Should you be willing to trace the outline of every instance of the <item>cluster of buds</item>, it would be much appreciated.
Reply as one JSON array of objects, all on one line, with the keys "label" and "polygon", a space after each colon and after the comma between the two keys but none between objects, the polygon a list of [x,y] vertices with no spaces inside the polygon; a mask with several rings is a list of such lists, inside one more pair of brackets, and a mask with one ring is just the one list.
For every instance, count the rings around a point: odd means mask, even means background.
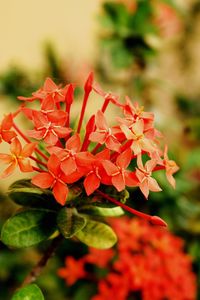
[{"label": "cluster of buds", "polygon": [[[0,140],[10,144],[10,154],[0,153],[0,161],[9,165],[0,175],[0,179],[9,176],[18,166],[21,172],[34,172],[31,183],[41,188],[52,190],[55,199],[62,207],[68,203],[69,188],[78,183],[83,186],[87,196],[95,194],[127,209],[127,206],[106,194],[106,186],[113,186],[119,193],[127,187],[138,187],[147,199],[150,191],[157,192],[162,190],[157,182],[152,176],[155,171],[163,169],[170,184],[175,187],[173,175],[178,169],[176,163],[168,158],[167,147],[162,152],[158,141],[160,134],[158,130],[154,128],[154,113],[143,111],[143,107],[139,106],[137,102],[132,103],[127,96],[125,103],[121,103],[118,97],[110,93],[105,93],[93,79],[93,73],[91,73],[84,86],[84,96],[77,126],[73,128],[70,113],[74,97],[75,84],[69,84],[63,87],[56,85],[50,78],[46,79],[44,85],[29,97],[18,97],[23,103],[17,111],[4,117],[0,127]],[[83,121],[89,96],[93,90],[104,99],[102,107],[87,120],[83,129]],[[105,113],[107,108],[110,103],[121,111],[121,116],[116,118],[116,124],[111,126],[106,120]],[[32,129],[25,132],[20,129],[16,123],[16,117],[22,113],[32,124]],[[157,217],[151,217],[130,208],[131,211],[156,223],[165,224]],[[29,104],[34,101],[39,102],[40,110],[30,108]]]}]

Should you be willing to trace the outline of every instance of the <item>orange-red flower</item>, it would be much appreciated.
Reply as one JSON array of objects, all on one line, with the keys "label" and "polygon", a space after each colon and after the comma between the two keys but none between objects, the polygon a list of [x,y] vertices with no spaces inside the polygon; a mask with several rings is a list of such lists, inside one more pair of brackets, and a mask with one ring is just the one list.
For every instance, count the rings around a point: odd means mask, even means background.
[{"label": "orange-red flower", "polygon": [[30,161],[27,157],[30,157],[34,150],[36,146],[36,143],[32,143],[26,144],[22,149],[22,146],[18,138],[16,136],[12,141],[10,145],[10,150],[11,154],[6,154],[0,153],[0,161],[1,161],[9,165],[0,176],[0,178],[4,178],[12,174],[18,165],[22,172],[29,172],[33,171]]},{"label": "orange-red flower", "polygon": [[139,155],[137,159],[138,168],[136,168],[136,175],[139,181],[139,185],[140,189],[146,198],[148,198],[149,192],[149,191],[153,191],[156,192],[161,191],[161,189],[155,179],[151,177],[153,169],[154,169],[157,163],[158,162],[154,159],[152,159],[146,162],[144,167],[143,165],[141,155]]},{"label": "orange-red flower", "polygon": [[34,130],[29,130],[28,133],[29,136],[39,140],[43,139],[47,144],[54,145],[58,142],[59,138],[63,138],[69,135],[71,131],[71,129],[65,126],[67,118],[67,116],[65,112],[61,111],[54,111],[47,114],[42,113],[44,112],[37,111],[33,111],[32,113],[32,117],[35,128]]},{"label": "orange-red flower", "polygon": [[60,167],[60,161],[56,155],[52,154],[49,159],[47,164],[48,170],[48,172],[42,172],[38,174],[32,178],[32,183],[41,188],[50,188],[53,190],[53,194],[57,202],[63,205],[66,203],[68,192],[68,188],[64,181],[65,177],[63,173],[61,172]]},{"label": "orange-red flower", "polygon": [[137,178],[134,173],[126,169],[129,165],[131,161],[132,156],[132,152],[131,149],[127,149],[127,150],[123,152],[118,156],[116,160],[116,164],[113,164],[111,161],[107,160],[103,161],[102,163],[107,173],[111,178],[111,181],[114,187],[119,191],[120,191],[124,190],[126,185],[129,186],[137,186],[138,182]]},{"label": "orange-red flower", "polygon": [[68,256],[65,260],[65,267],[58,270],[58,275],[62,278],[70,285],[72,285],[78,280],[85,277],[86,275],[86,273],[84,269],[84,261],[79,261],[75,260],[72,256]]},{"label": "orange-red flower", "polygon": [[131,148],[133,151],[135,155],[137,155],[141,153],[143,151],[151,153],[151,152],[155,151],[155,147],[151,139],[149,139],[145,136],[144,129],[144,121],[141,119],[139,119],[139,120],[132,124],[130,128],[127,126],[123,124],[121,125],[121,129],[125,135],[127,139],[132,141]]},{"label": "orange-red flower", "polygon": [[99,110],[96,115],[95,119],[96,127],[97,127],[96,131],[91,133],[89,139],[94,142],[98,142],[100,144],[105,144],[107,148],[114,151],[119,152],[121,144],[120,143],[114,135],[111,128],[108,125],[105,117],[103,113]]},{"label": "orange-red flower", "polygon": [[93,157],[93,160],[91,156],[91,160],[92,159],[90,164],[89,165],[88,172],[85,174],[84,185],[87,195],[88,195],[92,194],[95,190],[99,188],[100,184],[102,181],[105,182],[107,178],[106,174],[103,173],[102,167],[102,163],[110,157],[110,153],[108,149],[106,149],[95,155],[97,156]]}]

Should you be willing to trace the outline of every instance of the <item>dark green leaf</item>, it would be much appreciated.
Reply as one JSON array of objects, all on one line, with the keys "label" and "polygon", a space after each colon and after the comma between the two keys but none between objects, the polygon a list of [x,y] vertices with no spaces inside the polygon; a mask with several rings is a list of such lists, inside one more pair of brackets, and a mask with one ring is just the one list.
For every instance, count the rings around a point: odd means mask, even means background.
[{"label": "dark green leaf", "polygon": [[16,292],[12,298],[12,300],[44,300],[44,297],[39,287],[35,284],[31,284],[29,285],[28,285],[23,288],[22,288]]},{"label": "dark green leaf", "polygon": [[112,229],[107,225],[103,223],[92,220],[88,220],[88,221],[85,227],[75,235],[81,241],[87,245],[96,248],[102,249],[106,249],[111,247],[116,243],[117,239],[116,235]]},{"label": "dark green leaf", "polygon": [[83,229],[86,224],[86,219],[82,216],[77,213],[76,209],[72,208],[64,208],[59,211],[57,218],[57,224],[60,231],[65,238],[69,238],[76,234],[76,233],[82,229]]},{"label": "dark green leaf", "polygon": [[46,210],[42,210],[30,209],[31,210],[22,211],[13,216],[6,221],[2,228],[1,236],[2,242],[9,246],[17,248],[22,248],[32,246],[46,240],[55,232],[56,228],[56,213]]},{"label": "dark green leaf", "polygon": [[41,208],[58,209],[60,206],[56,201],[53,196],[51,192],[51,191],[39,188],[32,184],[30,180],[21,180],[14,182],[9,188],[8,193],[9,197],[16,203],[20,205],[37,208]]}]

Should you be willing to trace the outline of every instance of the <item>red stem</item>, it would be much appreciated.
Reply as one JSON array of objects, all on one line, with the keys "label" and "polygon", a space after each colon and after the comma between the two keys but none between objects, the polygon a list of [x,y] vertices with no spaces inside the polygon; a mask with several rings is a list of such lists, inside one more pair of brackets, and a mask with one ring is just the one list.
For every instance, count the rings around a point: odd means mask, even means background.
[{"label": "red stem", "polygon": [[98,143],[92,151],[92,154],[96,154],[97,150],[102,146],[102,144]]},{"label": "red stem", "polygon": [[39,164],[42,165],[47,168],[47,164],[46,164],[38,159],[32,156],[28,157],[33,160]]},{"label": "red stem", "polygon": [[117,205],[118,206],[122,207],[125,210],[137,216],[145,219],[151,222],[151,223],[156,225],[167,226],[167,224],[160,218],[156,216],[151,216],[147,214],[140,212],[124,204],[119,201],[118,201],[114,198],[113,198],[99,190],[96,190],[96,192],[104,198]]},{"label": "red stem", "polygon": [[102,112],[104,113],[106,110],[110,101],[109,98],[106,98],[101,109]]},{"label": "red stem", "polygon": [[60,108],[60,103],[58,102],[56,102],[56,107],[59,111],[61,107]]},{"label": "red stem", "polygon": [[81,128],[84,116],[87,103],[89,97],[89,93],[85,92],[82,106],[80,117],[77,130],[77,133],[80,133]]},{"label": "red stem", "polygon": [[42,169],[32,166],[33,170],[39,172],[44,172]]}]

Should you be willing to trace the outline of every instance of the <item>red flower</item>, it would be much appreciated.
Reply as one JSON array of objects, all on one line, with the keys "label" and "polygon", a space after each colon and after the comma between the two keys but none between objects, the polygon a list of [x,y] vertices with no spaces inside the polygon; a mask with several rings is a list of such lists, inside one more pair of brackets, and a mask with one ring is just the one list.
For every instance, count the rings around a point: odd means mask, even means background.
[{"label": "red flower", "polygon": [[116,164],[113,164],[111,161],[107,160],[103,161],[102,163],[108,175],[111,177],[111,181],[113,185],[119,191],[120,191],[124,190],[126,185],[131,186],[137,186],[138,182],[137,178],[134,173],[125,169],[129,166],[132,156],[132,150],[128,149],[122,153],[118,156],[116,160]]},{"label": "red flower", "polygon": [[53,194],[57,202],[63,205],[66,203],[68,192],[68,188],[64,181],[66,177],[62,173],[60,169],[60,161],[56,155],[52,154],[49,159],[47,164],[48,170],[48,172],[42,172],[38,174],[32,178],[32,183],[41,188],[50,188],[53,190]]},{"label": "red flower", "polygon": [[149,191],[153,191],[156,192],[161,191],[161,189],[155,179],[151,177],[152,172],[155,167],[157,163],[158,162],[154,159],[152,159],[146,162],[145,166],[143,166],[141,155],[139,155],[137,159],[138,168],[136,170],[136,175],[140,183],[139,184],[140,189],[146,198],[148,198],[149,192]]},{"label": "red flower", "polygon": [[18,99],[20,100],[27,101],[31,102],[37,99],[41,101],[45,100],[45,105],[48,105],[48,102],[53,102],[54,104],[65,101],[65,96],[67,92],[68,86],[66,86],[63,88],[61,88],[54,83],[51,78],[47,78],[44,83],[43,87],[41,88],[37,91],[33,93],[32,92],[32,97],[27,97],[19,96]]},{"label": "red flower", "polygon": [[108,125],[105,118],[103,113],[101,112],[103,111],[98,111],[95,118],[96,126],[97,127],[96,131],[91,133],[89,137],[90,140],[94,142],[98,142],[100,144],[105,144],[108,149],[118,152],[120,151],[120,147],[121,145],[115,136],[113,135],[112,130]]},{"label": "red flower", "polygon": [[[113,258],[114,254],[114,250],[112,249],[105,249],[105,251],[101,251],[101,249],[91,248],[90,247],[90,251],[84,258],[85,263],[95,264],[97,266],[102,268],[106,267],[110,260]],[[97,259],[98,256],[98,261]]]},{"label": "red flower", "polygon": [[62,111],[54,111],[47,114],[45,114],[39,111],[33,111],[32,114],[32,118],[35,126],[35,130],[29,130],[28,132],[29,136],[39,140],[43,139],[46,143],[53,145],[54,145],[58,142],[59,138],[63,138],[69,135],[71,131],[71,129],[67,127],[65,127],[65,125],[67,118],[66,113]]},{"label": "red flower", "polygon": [[60,161],[60,165],[61,169],[66,176],[70,175],[73,173],[77,172],[79,173],[83,171],[83,175],[85,169],[89,169],[89,164],[90,164],[92,159],[93,159],[89,152],[80,152],[81,146],[81,142],[79,134],[76,133],[76,134],[70,137],[67,141],[65,145],[65,149],[63,149],[59,147],[53,146],[54,147],[49,147],[48,150],[51,154],[55,153],[58,157]]},{"label": "red flower", "polygon": [[66,280],[67,284],[72,285],[79,279],[84,278],[86,275],[86,273],[84,269],[84,261],[80,260],[80,261],[75,260],[72,256],[68,256],[65,260],[65,267],[58,270],[58,275],[62,278]]},{"label": "red flower", "polygon": [[9,165],[0,176],[0,178],[4,178],[12,174],[17,166],[19,166],[20,170],[23,172],[29,172],[33,171],[33,169],[31,165],[29,160],[26,158],[30,157],[34,150],[36,146],[36,143],[32,143],[26,144],[22,149],[22,146],[18,138],[14,138],[11,143],[10,146],[10,150],[11,154],[6,154],[0,153],[0,161],[1,161]]},{"label": "red flower", "polygon": [[101,181],[105,181],[106,180],[105,176],[103,179],[104,172],[103,174],[102,165],[103,161],[107,160],[110,156],[109,150],[107,149],[105,149],[105,150],[98,153],[91,161],[89,168],[89,170],[85,177],[84,181],[84,185],[87,195],[89,195],[93,193],[100,185]]},{"label": "red flower", "polygon": [[147,138],[145,135],[144,130],[144,121],[141,119],[132,124],[132,125],[130,128],[127,126],[123,124],[120,127],[123,132],[128,140],[132,140],[131,148],[133,151],[135,155],[137,155],[141,153],[143,151],[151,153],[151,152],[155,151],[155,147],[153,144],[152,140]]}]

